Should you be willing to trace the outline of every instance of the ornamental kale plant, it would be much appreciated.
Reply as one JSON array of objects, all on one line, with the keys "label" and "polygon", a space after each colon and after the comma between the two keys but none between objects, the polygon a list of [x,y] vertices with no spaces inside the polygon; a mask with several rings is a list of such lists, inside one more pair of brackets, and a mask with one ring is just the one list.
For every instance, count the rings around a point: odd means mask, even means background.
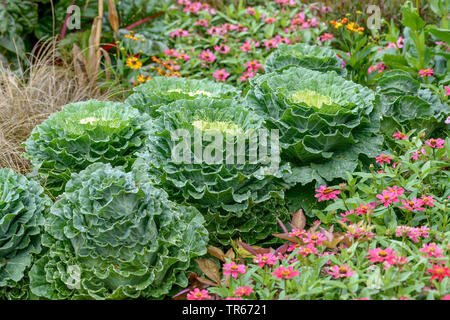
[{"label": "ornamental kale plant", "polygon": [[[277,163],[275,145],[269,142],[267,138],[258,138],[259,146],[251,145],[249,136],[259,135],[264,128],[262,124],[263,119],[253,112],[239,106],[232,99],[214,99],[198,98],[193,100],[181,100],[162,106],[158,110],[159,116],[152,121],[152,127],[145,152],[139,152],[139,157],[134,166],[137,170],[150,174],[154,182],[165,189],[175,201],[183,201],[196,206],[204,213],[208,230],[213,240],[228,242],[230,237],[237,234],[247,241],[254,243],[265,238],[276,230],[275,215],[285,216],[289,214],[282,200],[287,186],[282,177],[290,172],[289,166]],[[267,157],[251,159],[251,153],[261,151],[260,146],[267,148]],[[279,207],[275,211],[265,210],[269,208]],[[274,202],[265,203],[272,198]],[[177,155],[182,150],[184,155]]]},{"label": "ornamental kale plant", "polygon": [[134,153],[141,148],[147,136],[146,126],[149,116],[140,114],[138,110],[121,103],[91,100],[86,102],[75,103],[64,106],[62,111],[53,114],[45,121],[33,130],[28,140],[24,143],[26,152],[25,157],[31,160],[32,164],[37,170],[44,185],[53,196],[58,196],[63,192],[65,184],[70,178],[72,173],[79,172],[91,164],[97,162],[109,163],[114,166],[122,165],[129,169],[135,158]]},{"label": "ornamental kale plant", "polygon": [[45,255],[36,262],[30,272],[30,288],[34,295],[49,299],[101,299],[160,298],[167,294],[173,286],[184,286],[188,283],[185,271],[191,266],[191,259],[205,253],[208,236],[207,232],[203,226],[204,220],[201,214],[193,207],[177,205],[169,200],[165,192],[145,182],[138,184],[132,172],[126,173],[119,168],[112,168],[110,164],[97,163],[90,166],[78,174],[73,174],[71,180],[67,183],[64,195],[51,209],[46,221],[45,234],[42,244],[49,249]]},{"label": "ornamental kale plant", "polygon": [[240,93],[237,89],[230,85],[217,83],[207,80],[193,80],[170,77],[157,77],[133,89],[133,93],[125,102],[145,113],[152,115],[159,106],[183,99],[207,98],[212,99],[225,99],[238,97]]},{"label": "ornamental kale plant", "polygon": [[375,96],[371,90],[355,83],[345,80],[334,72],[323,73],[298,67],[292,67],[280,73],[269,73],[256,78],[251,83],[251,88],[248,92],[245,101],[247,105],[265,118],[265,125],[270,129],[280,129],[280,143],[282,150],[282,159],[290,161],[296,166],[291,179],[302,184],[308,183],[314,180],[321,181],[330,181],[339,177],[344,178],[346,171],[352,172],[357,168],[359,158],[374,157],[379,152],[383,139],[376,134],[379,129],[379,116],[373,104]]},{"label": "ornamental kale plant", "polygon": [[386,135],[390,136],[398,130],[407,131],[414,129],[419,130],[426,129],[426,136],[431,137],[447,131],[450,127],[445,121],[450,114],[450,106],[446,103],[441,102],[438,96],[434,94],[431,90],[412,77],[408,72],[397,69],[386,73],[379,79],[378,83],[377,92],[379,96],[376,100],[383,117],[381,124],[381,129]]},{"label": "ornamental kale plant", "polygon": [[277,49],[267,58],[264,71],[269,72],[286,69],[292,66],[296,66],[323,72],[331,71],[335,71],[344,77],[347,70],[343,68],[343,60],[337,57],[336,53],[332,50],[328,48],[305,44],[304,43],[292,45],[280,44]]},{"label": "ornamental kale plant", "polygon": [[43,229],[44,221],[44,213],[50,205],[49,198],[43,194],[43,189],[38,183],[29,180],[22,175],[14,173],[11,169],[0,169],[0,299],[6,298],[16,293],[21,292],[25,284],[20,282],[24,277],[36,254],[40,253],[41,249],[41,233]]}]

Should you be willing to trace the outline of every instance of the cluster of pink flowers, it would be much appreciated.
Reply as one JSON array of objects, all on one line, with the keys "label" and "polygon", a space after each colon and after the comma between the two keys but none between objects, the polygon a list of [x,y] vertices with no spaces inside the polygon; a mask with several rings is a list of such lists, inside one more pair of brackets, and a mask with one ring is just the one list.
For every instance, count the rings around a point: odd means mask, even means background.
[{"label": "cluster of pink flowers", "polygon": [[192,2],[189,0],[178,0],[178,4],[184,6],[183,11],[183,12],[194,13],[192,14],[197,14],[201,11],[205,11],[212,15],[215,15],[215,9],[211,8],[210,7],[207,3],[196,2]]},{"label": "cluster of pink flowers", "polygon": [[165,55],[169,57],[174,57],[178,59],[183,59],[181,60],[188,61],[190,58],[191,57],[187,54],[183,52],[179,52],[176,50],[172,48],[173,49],[166,49],[164,52]]},{"label": "cluster of pink flowers", "polygon": [[295,0],[274,0],[275,2],[280,4],[282,6],[295,6],[297,5]]},{"label": "cluster of pink flowers", "polygon": [[416,151],[412,153],[411,159],[414,160],[419,160],[421,155],[425,156],[426,154],[426,150],[424,148],[420,148],[422,149]]},{"label": "cluster of pink flowers", "polygon": [[324,185],[321,185],[320,188],[315,190],[317,192],[316,193],[315,197],[318,198],[318,202],[325,200],[336,199],[338,199],[338,195],[340,194],[340,190],[333,189],[328,187]]},{"label": "cluster of pink flowers", "polygon": [[395,235],[398,237],[407,236],[414,242],[417,243],[419,242],[419,237],[429,238],[429,232],[430,228],[423,226],[419,228],[415,227],[405,226],[397,226]]},{"label": "cluster of pink flowers", "polygon": [[375,263],[380,263],[384,264],[384,268],[387,269],[391,267],[392,266],[401,266],[407,263],[408,263],[408,259],[402,256],[398,256],[395,251],[390,248],[383,249],[379,248],[375,248],[377,249],[369,249],[367,258],[368,258],[370,262]]},{"label": "cluster of pink flowers", "polygon": [[285,28],[285,33],[294,32],[300,29],[308,29],[314,27],[318,27],[319,23],[318,19],[314,17],[314,18],[311,19],[306,17],[306,15],[302,12],[300,12],[297,14],[291,19],[289,27]]},{"label": "cluster of pink flowers", "polygon": [[203,19],[196,21],[194,24],[194,26],[199,26],[208,27],[209,25],[209,21],[205,19]]},{"label": "cluster of pink flowers", "polygon": [[387,46],[386,45],[385,49],[392,48],[399,48],[397,49],[403,48],[405,39],[404,38],[400,36],[395,43],[391,42],[389,42]]},{"label": "cluster of pink flowers", "polygon": [[368,73],[370,74],[374,71],[378,70],[378,73],[384,72],[382,71],[386,68],[386,64],[385,66],[384,64],[380,62],[381,63],[379,63],[375,66],[370,66],[368,69]]},{"label": "cluster of pink flowers", "polygon": [[388,207],[391,203],[398,202],[399,202],[398,197],[402,195],[404,193],[404,189],[403,188],[399,188],[396,186],[392,186],[394,187],[388,187],[388,189],[382,191],[382,194],[377,194],[375,197],[379,199],[379,203],[385,205],[383,206]]}]

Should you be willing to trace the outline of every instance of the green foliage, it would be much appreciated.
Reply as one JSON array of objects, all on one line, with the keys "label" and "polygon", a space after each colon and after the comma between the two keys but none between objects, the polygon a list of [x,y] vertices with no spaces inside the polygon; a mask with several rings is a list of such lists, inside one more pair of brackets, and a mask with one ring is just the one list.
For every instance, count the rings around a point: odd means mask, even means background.
[{"label": "green foliage", "polygon": [[30,272],[30,287],[33,294],[46,299],[100,299],[159,298],[169,293],[173,285],[182,286],[188,285],[186,271],[190,266],[192,258],[205,254],[208,237],[207,232],[203,226],[204,220],[201,214],[193,207],[179,206],[168,200],[165,192],[145,182],[138,184],[132,173],[125,173],[119,168],[113,168],[108,164],[97,163],[90,166],[78,174],[74,174],[68,183],[63,197],[52,208],[47,218],[43,243],[48,249],[47,253],[35,263]]},{"label": "green foliage", "polygon": [[288,68],[294,66],[302,67],[308,69],[324,72],[331,71],[335,71],[339,74],[345,76],[346,70],[342,68],[342,59],[338,58],[333,50],[325,47],[321,47],[314,45],[310,45],[301,43],[293,45],[280,44],[277,49],[267,58],[265,66],[266,72],[280,71]]},{"label": "green foliage", "polygon": [[387,72],[379,79],[377,91],[379,95],[377,98],[377,104],[383,117],[381,125],[381,129],[387,136],[391,137],[393,133],[399,130],[408,131],[414,129],[419,130],[426,129],[427,136],[432,136],[449,129],[449,125],[445,124],[445,120],[450,114],[450,106],[446,103],[442,103],[439,98],[431,90],[424,87],[407,72],[400,70],[395,70]]},{"label": "green foliage", "polygon": [[0,3],[0,58],[2,54],[9,56],[12,54],[24,55],[27,50],[26,46],[27,42],[25,37],[33,32],[34,28],[37,24],[38,20],[38,5],[32,1],[10,0],[5,0]]},{"label": "green foliage", "polygon": [[157,77],[133,89],[133,93],[125,102],[143,112],[154,116],[155,111],[162,105],[170,103],[177,100],[202,98],[219,99],[231,99],[239,96],[239,91],[231,85],[217,83],[207,80],[193,80],[171,77]]},{"label": "green foliage", "polygon": [[91,164],[97,162],[109,163],[114,166],[121,165],[129,167],[135,159],[134,152],[140,149],[147,136],[147,127],[148,116],[140,114],[138,110],[121,103],[90,100],[90,101],[75,103],[64,106],[62,111],[53,114],[45,121],[34,129],[29,139],[24,143],[26,151],[25,155],[37,170],[45,186],[54,197],[63,192],[65,183],[69,180],[72,173],[81,171]]},{"label": "green foliage", "polygon": [[29,180],[22,175],[14,173],[11,169],[0,169],[0,299],[15,296],[19,293],[24,285],[21,281],[23,279],[27,269],[31,266],[34,256],[41,252],[41,233],[43,229],[44,221],[44,213],[50,205],[49,198],[43,195],[43,189],[38,183]]},{"label": "green foliage", "polygon": [[[134,166],[139,171],[149,173],[156,184],[166,189],[173,199],[195,205],[204,213],[212,239],[222,238],[224,242],[229,242],[229,237],[236,234],[236,227],[241,231],[240,236],[253,243],[265,237],[272,231],[274,215],[286,215],[283,210],[269,213],[264,209],[265,201],[273,197],[282,199],[286,185],[283,181],[283,176],[288,175],[290,171],[288,165],[271,168],[272,163],[265,163],[260,159],[256,162],[250,162],[250,144],[245,142],[252,133],[258,134],[258,129],[263,129],[262,118],[251,111],[239,106],[230,99],[213,99],[200,98],[192,100],[180,100],[158,108],[159,117],[152,121],[152,132],[147,142],[146,152],[141,152]],[[173,158],[173,154],[180,143],[186,143],[188,152],[182,162]],[[216,162],[206,159],[208,148],[223,150],[223,158]],[[189,136],[179,141],[170,135],[183,128]],[[223,133],[223,141],[208,140],[207,134]],[[231,147],[235,150],[235,154],[228,159],[227,151]],[[273,154],[269,147],[268,160]],[[244,148],[237,147],[244,141]],[[242,155],[244,161],[238,162]],[[200,145],[195,139],[202,140]],[[254,231],[265,229],[260,233]]]},{"label": "green foliage", "polygon": [[339,177],[344,178],[346,171],[353,172],[358,164],[358,158],[361,153],[370,158],[378,154],[383,139],[375,134],[379,128],[379,118],[373,104],[374,94],[371,90],[350,81],[345,81],[334,72],[322,73],[297,67],[286,70],[281,74],[270,73],[259,77],[254,80],[245,100],[248,106],[265,117],[265,124],[269,129],[280,129],[280,142],[282,150],[282,158],[293,162],[297,167],[290,179],[305,184],[322,178],[329,181]]}]

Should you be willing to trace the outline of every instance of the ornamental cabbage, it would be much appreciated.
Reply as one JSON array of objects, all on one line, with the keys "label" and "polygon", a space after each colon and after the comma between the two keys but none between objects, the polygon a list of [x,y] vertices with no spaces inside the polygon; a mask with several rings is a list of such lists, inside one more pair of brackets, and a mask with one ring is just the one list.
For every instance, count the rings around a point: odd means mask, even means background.
[{"label": "ornamental cabbage", "polygon": [[186,79],[173,77],[156,77],[133,89],[134,92],[125,102],[145,113],[153,115],[159,106],[173,102],[182,99],[193,99],[200,98],[219,99],[217,98],[225,99],[238,97],[240,93],[234,86],[214,82],[207,80]]},{"label": "ornamental cabbage", "polygon": [[[260,158],[256,161],[250,161],[250,154],[258,148],[250,147],[249,137],[261,132],[263,119],[253,112],[237,105],[231,99],[198,99],[193,100],[180,100],[161,107],[158,111],[160,115],[152,120],[152,133],[146,143],[147,147],[145,152],[140,152],[134,166],[136,170],[150,175],[155,183],[165,189],[175,201],[183,201],[196,206],[205,216],[207,227],[212,239],[226,243],[234,236],[239,228],[239,236],[246,242],[254,243],[267,237],[278,230],[275,223],[275,216],[279,214],[283,218],[290,214],[286,211],[280,210],[270,214],[263,209],[267,200],[274,198],[279,200],[284,197],[284,191],[287,186],[282,177],[290,172],[289,166],[276,164],[276,151],[267,140],[259,139],[259,143],[267,145],[267,158]],[[173,157],[177,152],[177,147],[185,143],[185,158],[179,159]],[[212,154],[220,156],[212,162],[206,158],[213,146],[216,150]],[[183,138],[179,140],[172,135],[180,129],[184,132]],[[211,139],[206,137],[220,133],[224,139]],[[232,155],[228,150],[235,150]]]},{"label": "ornamental cabbage", "polygon": [[147,182],[137,183],[133,172],[125,173],[120,167],[112,168],[110,164],[96,163],[77,174],[73,174],[71,180],[67,183],[64,195],[51,209],[46,221],[45,234],[43,238],[43,245],[48,248],[47,253],[35,263],[29,274],[31,292],[37,296],[49,299],[102,299],[161,298],[168,293],[174,285],[185,287],[189,283],[185,272],[191,265],[192,258],[205,254],[208,238],[202,215],[193,207],[178,205],[168,200],[166,192],[153,186]]},{"label": "ornamental cabbage", "polygon": [[53,114],[45,121],[34,129],[25,144],[25,157],[31,160],[33,166],[38,169],[39,174],[46,188],[55,196],[62,194],[65,183],[69,180],[72,173],[81,171],[91,164],[97,162],[109,163],[115,166],[121,165],[130,167],[135,158],[134,153],[141,148],[147,136],[146,126],[149,116],[140,114],[138,110],[121,103],[91,100],[86,102],[75,103],[64,106],[62,111]]},{"label": "ornamental cabbage", "polygon": [[444,123],[450,113],[450,106],[446,103],[442,103],[436,95],[426,88],[422,88],[420,83],[412,77],[408,72],[400,70],[393,70],[384,74],[378,81],[377,94],[377,103],[382,114],[383,118],[381,124],[381,128],[384,133],[389,136],[399,130],[409,131],[413,129],[419,130],[426,129],[427,136],[431,137],[438,136],[443,131],[448,131],[450,126]]},{"label": "ornamental cabbage", "polygon": [[50,205],[49,198],[43,194],[43,189],[37,182],[28,180],[24,175],[17,174],[10,169],[0,169],[0,300],[3,297],[9,297],[11,292],[16,292],[20,297],[22,291],[19,287],[20,282],[24,277],[26,271],[31,265],[35,255],[41,251],[41,233],[43,229],[44,221],[44,217],[43,212],[47,210]]},{"label": "ornamental cabbage", "polygon": [[267,58],[265,66],[266,73],[267,72],[281,71],[294,66],[301,67],[308,69],[324,72],[330,71],[334,71],[345,77],[346,71],[343,67],[343,60],[338,57],[334,51],[328,48],[315,45],[310,45],[301,43],[293,45],[280,44],[277,49]]},{"label": "ornamental cabbage", "polygon": [[361,154],[370,157],[376,156],[381,148],[382,137],[375,135],[379,129],[379,117],[373,104],[375,96],[371,90],[355,83],[343,79],[334,72],[323,73],[298,67],[292,67],[280,73],[269,73],[256,78],[251,83],[251,87],[245,99],[247,105],[265,118],[265,125],[271,129],[280,129],[280,143],[282,150],[282,158],[295,164],[296,168],[290,178],[304,184],[314,181],[331,181],[336,178],[345,178],[345,171],[353,172],[358,164],[358,159]]}]

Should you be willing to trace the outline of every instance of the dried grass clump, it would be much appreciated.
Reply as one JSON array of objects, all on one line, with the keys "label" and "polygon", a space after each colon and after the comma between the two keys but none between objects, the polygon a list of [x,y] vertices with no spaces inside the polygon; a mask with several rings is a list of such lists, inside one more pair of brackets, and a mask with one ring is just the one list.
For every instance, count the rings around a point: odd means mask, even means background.
[{"label": "dried grass clump", "polygon": [[13,71],[0,65],[0,167],[9,167],[19,173],[28,173],[30,165],[29,161],[20,157],[25,150],[21,145],[29,136],[34,127],[44,121],[52,113],[59,111],[62,106],[68,103],[92,99],[106,100],[114,95],[113,90],[100,90],[95,81],[87,82],[76,75],[74,66],[58,58],[57,53],[56,41],[51,40],[39,45],[30,55],[28,60],[30,67],[22,72]]}]

